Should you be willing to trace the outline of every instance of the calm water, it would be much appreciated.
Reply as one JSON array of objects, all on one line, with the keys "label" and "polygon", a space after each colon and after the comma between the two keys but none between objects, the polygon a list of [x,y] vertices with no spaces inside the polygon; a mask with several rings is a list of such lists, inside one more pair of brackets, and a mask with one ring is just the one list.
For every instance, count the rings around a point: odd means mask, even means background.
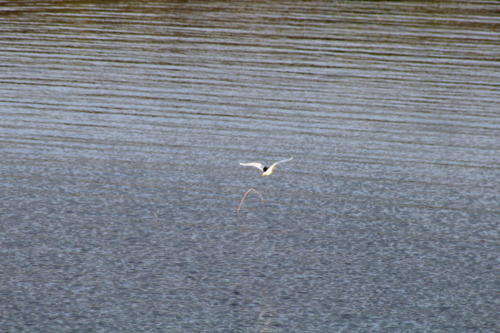
[{"label": "calm water", "polygon": [[[492,332],[500,329],[498,318],[498,269],[500,205],[500,15],[497,1],[438,2],[326,1],[16,1],[0,3],[0,322],[3,332]],[[271,177],[259,177],[257,169],[240,167],[238,162],[271,162],[293,156],[294,160],[280,166]],[[250,193],[238,216],[234,210],[249,187],[259,191],[266,201]]]}]

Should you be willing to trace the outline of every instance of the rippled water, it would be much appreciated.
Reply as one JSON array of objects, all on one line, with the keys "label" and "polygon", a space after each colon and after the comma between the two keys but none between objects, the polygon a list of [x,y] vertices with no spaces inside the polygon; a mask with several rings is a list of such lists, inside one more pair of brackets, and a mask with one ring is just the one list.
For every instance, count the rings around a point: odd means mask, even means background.
[{"label": "rippled water", "polygon": [[[0,3],[0,246],[2,266],[0,277],[0,324],[8,332],[110,331],[131,332],[421,332],[492,332],[499,328],[496,305],[500,209],[500,86],[498,1],[441,2],[343,1],[15,1]],[[240,167],[238,162],[259,161],[268,163],[291,156],[295,159],[279,166],[271,177],[260,177],[257,169]],[[251,192],[238,215],[234,210],[249,187],[259,191],[266,201]]]}]

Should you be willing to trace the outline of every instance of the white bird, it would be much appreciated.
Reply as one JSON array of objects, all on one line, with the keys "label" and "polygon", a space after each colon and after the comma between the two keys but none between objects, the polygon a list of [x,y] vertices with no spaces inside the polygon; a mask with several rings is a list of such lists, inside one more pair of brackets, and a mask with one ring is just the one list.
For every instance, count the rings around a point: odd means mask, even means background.
[{"label": "white bird", "polygon": [[293,157],[273,163],[272,165],[268,167],[263,165],[263,164],[258,162],[240,163],[240,165],[245,166],[252,166],[257,168],[262,171],[261,177],[262,176],[268,176],[272,174],[274,170],[274,169],[278,164],[289,161],[293,159]]}]

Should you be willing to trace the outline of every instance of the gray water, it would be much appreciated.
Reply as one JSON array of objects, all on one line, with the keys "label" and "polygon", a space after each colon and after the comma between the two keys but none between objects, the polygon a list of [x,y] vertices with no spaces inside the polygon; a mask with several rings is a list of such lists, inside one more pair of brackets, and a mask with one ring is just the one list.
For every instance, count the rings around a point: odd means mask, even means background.
[{"label": "gray water", "polygon": [[[500,15],[497,1],[251,1],[13,1],[0,3],[0,327],[2,332],[489,332],[500,330],[498,317],[500,189]],[[260,177],[258,169],[239,166],[239,162],[271,162],[290,157],[294,160],[280,165],[270,177]],[[237,215],[236,210],[244,193],[252,187],[263,196],[250,192]]]}]

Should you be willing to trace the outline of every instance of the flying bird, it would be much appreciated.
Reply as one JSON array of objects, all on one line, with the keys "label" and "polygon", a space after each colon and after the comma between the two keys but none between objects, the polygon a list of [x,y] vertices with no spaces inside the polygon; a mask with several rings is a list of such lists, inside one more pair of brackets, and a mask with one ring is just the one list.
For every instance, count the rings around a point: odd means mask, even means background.
[{"label": "flying bird", "polygon": [[245,166],[252,166],[257,168],[262,171],[261,177],[262,176],[268,176],[272,174],[276,166],[281,163],[289,161],[293,159],[293,157],[273,163],[271,166],[265,166],[261,163],[257,162],[241,163],[240,164],[240,165]]}]

